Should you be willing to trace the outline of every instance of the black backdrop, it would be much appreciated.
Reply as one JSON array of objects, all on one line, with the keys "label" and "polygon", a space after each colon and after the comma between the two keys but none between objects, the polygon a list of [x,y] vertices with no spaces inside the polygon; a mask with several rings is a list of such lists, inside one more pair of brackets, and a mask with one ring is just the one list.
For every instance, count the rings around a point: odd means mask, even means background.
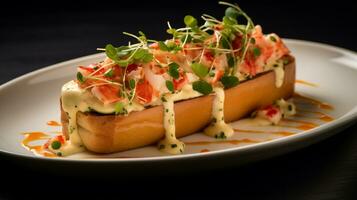
[{"label": "black backdrop", "polygon": [[[7,183],[0,188],[0,197],[13,198],[25,194],[31,197],[36,196],[36,192],[27,194],[36,184],[44,182],[44,190],[61,191],[61,196],[71,192],[70,186],[78,187],[78,192],[99,196],[111,194],[115,198],[132,195],[146,195],[159,198],[159,194],[170,188],[168,184],[173,183],[172,193],[183,198],[195,196],[223,196],[227,195],[239,198],[259,197],[265,199],[356,199],[357,167],[357,124],[341,133],[325,141],[302,150],[272,159],[240,167],[176,176],[134,178],[124,180],[120,178],[112,179],[108,177],[101,179],[90,177],[84,178],[72,177],[61,177],[54,174],[43,173],[17,165],[1,156],[1,166],[4,168],[1,183]],[[219,17],[225,10],[214,1],[203,0],[173,1],[166,1],[128,1],[124,2],[116,1],[56,1],[20,3],[14,1],[2,8],[0,14],[0,84],[4,83],[20,75],[51,64],[85,55],[96,53],[95,49],[108,43],[123,44],[128,38],[120,33],[124,31],[135,33],[140,30],[146,33],[151,38],[162,39],[166,37],[166,21],[170,21],[173,26],[183,26],[182,19],[187,13],[198,17],[203,12]],[[239,0],[239,4],[253,19],[256,24],[261,24],[265,32],[277,32],[281,37],[309,40],[327,43],[357,51],[357,29],[354,24],[357,19],[354,5],[344,0],[319,3],[305,0],[293,2]],[[15,192],[10,189],[16,186],[20,190]],[[58,183],[52,185],[51,181]]]}]

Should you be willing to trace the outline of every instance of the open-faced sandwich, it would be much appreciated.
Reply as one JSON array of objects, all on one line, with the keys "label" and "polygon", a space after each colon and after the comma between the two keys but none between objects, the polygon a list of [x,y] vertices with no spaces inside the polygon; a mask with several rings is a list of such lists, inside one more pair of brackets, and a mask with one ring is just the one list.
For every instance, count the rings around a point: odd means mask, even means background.
[{"label": "open-faced sandwich", "polygon": [[157,143],[158,149],[171,154],[179,154],[184,152],[186,146],[178,138],[200,131],[219,140],[229,138],[234,132],[228,123],[248,115],[258,109],[257,115],[275,124],[282,117],[293,113],[292,105],[283,100],[288,98],[294,93],[295,71],[295,61],[281,39],[275,34],[263,35],[261,26],[255,26],[250,18],[237,5],[221,2],[219,3],[228,6],[222,21],[208,15],[203,15],[204,25],[199,25],[197,19],[189,15],[184,18],[185,27],[176,29],[168,25],[168,32],[173,37],[165,41],[150,40],[140,31],[138,36],[124,33],[137,39],[139,43],[116,47],[109,44],[105,48],[106,57],[103,61],[86,66],[79,66],[76,79],[63,84],[61,96],[61,119],[63,126],[63,134],[49,140],[45,146],[51,152],[64,156],[85,150],[101,153],[109,153],[136,148]]}]

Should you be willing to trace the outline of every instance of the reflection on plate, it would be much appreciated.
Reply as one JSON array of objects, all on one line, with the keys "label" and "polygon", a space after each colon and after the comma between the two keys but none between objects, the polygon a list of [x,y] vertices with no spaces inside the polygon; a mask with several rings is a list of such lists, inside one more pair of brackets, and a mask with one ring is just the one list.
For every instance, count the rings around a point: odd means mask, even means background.
[{"label": "reflection on plate", "polygon": [[[38,138],[45,138],[53,134],[58,134],[61,128],[56,122],[59,118],[58,96],[63,83],[71,79],[78,65],[90,64],[103,58],[104,54],[97,54],[57,64],[26,75],[0,86],[0,118],[0,151],[9,155],[38,160],[55,160],[61,162],[69,162],[82,160],[82,162],[95,163],[107,162],[125,164],[131,166],[148,161],[164,163],[178,160],[182,161],[186,160],[197,161],[204,160],[213,165],[213,160],[218,158],[223,159],[228,163],[233,156],[236,162],[251,160],[256,160],[288,152],[306,146],[330,136],[353,122],[357,117],[357,93],[351,92],[357,84],[357,57],[354,53],[338,48],[316,43],[293,40],[285,40],[288,46],[296,57],[297,63],[297,74],[296,93],[293,97],[298,109],[297,115],[292,118],[285,119],[278,126],[251,126],[248,119],[231,123],[236,131],[234,137],[227,140],[219,140],[211,138],[199,133],[181,139],[188,145],[185,154],[173,156],[159,152],[156,148],[151,146],[113,154],[100,155],[87,152],[63,158],[38,157],[24,148],[20,143],[24,138],[23,133],[27,133],[28,141]],[[39,144],[43,144],[44,140],[38,140],[25,144],[33,147]],[[28,134],[34,131],[41,131],[36,133]]]}]

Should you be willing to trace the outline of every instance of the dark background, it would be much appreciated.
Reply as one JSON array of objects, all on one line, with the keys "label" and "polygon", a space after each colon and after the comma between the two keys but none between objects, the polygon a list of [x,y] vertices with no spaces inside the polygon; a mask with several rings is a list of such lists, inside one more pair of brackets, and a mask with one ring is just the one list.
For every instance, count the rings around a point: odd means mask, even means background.
[{"label": "dark background", "polygon": [[[14,163],[2,157],[0,163],[3,169],[0,182],[7,183],[0,188],[0,197],[12,199],[22,195],[43,197],[42,192],[54,192],[62,195],[50,195],[57,198],[76,191],[70,191],[71,187],[78,188],[78,192],[89,195],[112,195],[117,199],[123,196],[140,195],[159,198],[161,194],[169,189],[173,192],[168,198],[178,197],[182,198],[210,196],[215,197],[231,196],[237,198],[259,197],[261,199],[356,199],[357,169],[357,124],[340,133],[329,139],[302,150],[272,159],[238,167],[202,172],[189,173],[185,175],[168,175],[161,177],[110,178],[78,177],[70,176],[64,177],[51,173],[40,172]],[[125,43],[129,38],[122,35],[123,31],[134,33],[140,30],[146,33],[150,38],[163,39],[169,36],[165,33],[167,20],[175,27],[183,27],[183,18],[187,13],[198,17],[203,13],[210,14],[218,18],[224,14],[224,7],[218,5],[216,1],[183,0],[179,1],[128,1],[124,2],[98,1],[56,1],[23,3],[14,1],[3,7],[0,13],[0,84],[26,73],[55,63],[97,52],[96,48],[111,43],[116,45]],[[357,30],[355,26],[356,16],[355,6],[346,0],[320,3],[305,0],[293,2],[239,0],[239,4],[253,19],[256,24],[262,24],[264,32],[276,32],[282,37],[323,42],[357,51]]]}]

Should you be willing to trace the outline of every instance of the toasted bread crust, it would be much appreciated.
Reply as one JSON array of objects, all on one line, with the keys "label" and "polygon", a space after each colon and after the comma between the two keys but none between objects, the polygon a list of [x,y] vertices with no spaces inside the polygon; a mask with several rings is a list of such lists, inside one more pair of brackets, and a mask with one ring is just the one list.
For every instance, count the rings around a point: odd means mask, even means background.
[{"label": "toasted bread crust", "polygon": [[[77,115],[77,121],[79,129],[79,133],[86,148],[91,151],[99,153],[108,153],[122,151],[153,144],[157,142],[164,137],[165,131],[163,125],[163,106],[156,106],[137,112],[132,112],[128,116],[106,115],[78,112]],[[271,104],[276,100],[282,98],[286,99],[292,96],[294,91],[295,75],[295,59],[291,57],[291,62],[285,66],[285,75],[283,84],[279,89],[275,85],[275,73],[272,71],[258,76],[251,80],[245,81],[235,87],[225,90],[225,94],[224,113],[226,122],[231,122],[239,119],[245,116],[261,106]],[[175,103],[175,114],[176,136],[181,137],[189,135],[202,129],[210,123],[213,95],[209,95],[181,101]],[[68,121],[66,113],[61,108],[61,119],[63,126],[63,133],[68,137]]]}]

